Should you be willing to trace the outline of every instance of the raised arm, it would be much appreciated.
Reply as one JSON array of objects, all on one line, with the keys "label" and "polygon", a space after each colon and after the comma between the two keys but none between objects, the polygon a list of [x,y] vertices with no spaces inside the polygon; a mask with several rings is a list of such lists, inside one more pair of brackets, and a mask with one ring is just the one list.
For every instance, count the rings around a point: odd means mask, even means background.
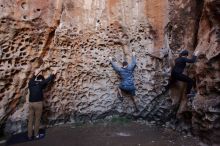
[{"label": "raised arm", "polygon": [[135,52],[132,52],[132,57],[131,62],[128,66],[128,69],[133,70],[134,70],[134,69],[136,65],[136,61]]},{"label": "raised arm", "polygon": [[48,83],[54,79],[55,77],[54,73],[53,75],[52,73],[48,78],[42,81],[41,84],[43,87],[46,87]]},{"label": "raised arm", "polygon": [[[50,74],[50,76],[46,79],[41,82],[41,84],[43,87],[44,89],[47,85],[47,84],[53,80],[54,80],[55,76],[57,73],[59,69],[58,67],[51,67]],[[47,67],[46,65],[46,68],[50,68],[50,64],[49,63]]]},{"label": "raised arm", "polygon": [[115,71],[119,72],[121,69],[117,64],[116,62],[112,61],[111,62],[112,66]]},{"label": "raised arm", "polygon": [[113,68],[116,72],[119,72],[121,69],[117,64],[116,62],[112,60],[112,57],[109,57],[110,62]]},{"label": "raised arm", "polygon": [[29,81],[28,86],[31,86],[33,84],[36,77],[34,73],[33,74],[30,80]]},{"label": "raised arm", "polygon": [[29,82],[29,86],[31,86],[33,84],[36,77],[42,70],[40,67],[39,69],[37,69],[33,72],[31,76],[32,76]]},{"label": "raised arm", "polygon": [[184,58],[185,62],[190,63],[194,63],[196,60],[197,56],[193,55],[191,59],[185,58],[185,60]]}]

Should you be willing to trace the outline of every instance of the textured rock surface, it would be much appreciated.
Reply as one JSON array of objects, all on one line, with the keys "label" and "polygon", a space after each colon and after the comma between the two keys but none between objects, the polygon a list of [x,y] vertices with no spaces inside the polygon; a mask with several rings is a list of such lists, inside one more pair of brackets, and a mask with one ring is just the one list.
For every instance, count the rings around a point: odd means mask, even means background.
[{"label": "textured rock surface", "polygon": [[220,134],[220,102],[220,2],[216,0],[212,1],[208,0],[205,4],[200,24],[200,27],[198,35],[198,44],[195,50],[201,50],[201,55],[197,64],[196,65],[197,89],[200,94],[196,98],[193,104],[195,109],[193,112],[193,127],[197,133],[207,138],[207,135],[209,135],[208,139],[214,142],[219,144],[220,142],[219,138]]},{"label": "textured rock surface", "polygon": [[[2,50],[1,57],[1,92],[2,100],[1,117],[7,118],[7,129],[13,132],[18,131],[25,125],[27,111],[27,107],[24,101],[26,94],[27,83],[30,75],[28,64],[34,64],[30,71],[34,71],[41,64],[37,62],[37,57],[42,57],[45,61],[44,66],[50,65],[52,67],[44,69],[44,75],[48,75],[50,70],[56,68],[60,68],[53,85],[49,87],[45,94],[44,115],[45,122],[51,125],[66,122],[72,122],[80,120],[93,120],[116,114],[132,116],[134,111],[132,103],[128,95],[125,95],[125,99],[122,103],[117,97],[117,87],[119,83],[119,78],[109,64],[108,57],[113,55],[120,63],[125,59],[129,61],[132,50],[136,52],[138,60],[137,67],[135,71],[135,82],[138,89],[136,98],[135,99],[141,111],[138,115],[156,121],[167,120],[160,117],[168,117],[171,113],[168,106],[171,104],[168,99],[159,96],[163,92],[165,83],[167,84],[168,77],[163,77],[163,73],[169,68],[167,59],[159,59],[163,54],[160,49],[163,45],[163,28],[166,23],[166,3],[159,3],[159,1],[123,1],[117,0],[101,1],[97,0],[75,1],[68,0],[64,1],[53,1],[43,2],[33,1],[29,2],[21,1],[2,1],[1,30],[1,46]],[[123,50],[121,42],[123,40],[130,41],[130,46],[128,50]],[[149,4],[159,8],[160,11],[150,7]],[[153,56],[146,55],[150,52]],[[6,120],[2,118],[3,123]],[[162,107],[157,105],[165,105]]]},{"label": "textured rock surface", "polygon": [[[51,70],[60,68],[54,83],[45,90],[44,112],[43,117],[45,124],[50,125],[69,122],[94,120],[107,117],[115,114],[166,123],[168,121],[182,131],[192,130],[196,133],[218,143],[217,138],[219,130],[219,73],[219,40],[220,26],[219,11],[220,5],[217,0],[167,0],[131,0],[51,0],[47,1],[41,0],[26,1],[22,0],[0,0],[0,91],[0,118],[1,124],[6,123],[6,131],[17,132],[26,128],[27,111],[28,103],[24,101],[27,96],[27,85],[31,73],[41,64],[37,58],[41,56],[45,61],[43,75],[48,76]],[[185,86],[180,81],[173,86],[169,93],[164,93],[169,77],[164,75],[169,74],[169,70],[173,63],[169,61],[174,59],[179,51],[184,48],[192,51],[200,49],[200,55],[197,63],[189,67],[188,74],[195,79],[197,83],[196,88],[199,94],[194,99],[191,107],[186,105],[188,99],[183,95]],[[139,114],[134,114],[134,109],[128,94],[125,98],[122,103],[117,97],[117,86],[120,80],[109,64],[108,57],[113,55],[120,63],[125,59],[130,61],[132,49],[137,53],[137,67],[135,71],[135,82],[138,90],[135,99],[140,110]],[[130,41],[129,49],[124,51],[121,41]],[[170,46],[171,50],[159,48]],[[169,57],[164,57],[169,52]],[[32,63],[32,69],[28,65]],[[152,55],[148,55],[149,51]]]},{"label": "textured rock surface", "polygon": [[186,48],[190,50],[199,50],[200,52],[196,65],[191,65],[188,70],[188,74],[196,80],[196,89],[198,93],[196,97],[193,100],[192,107],[187,105],[186,97],[182,96],[181,91],[185,89],[181,83],[178,83],[179,89],[175,87],[171,90],[171,95],[176,101],[180,103],[177,116],[178,121],[177,124],[178,129],[184,130],[191,129],[195,133],[201,136],[204,141],[210,145],[213,143],[217,143],[217,145],[220,143],[218,138],[220,134],[219,120],[220,112],[219,114],[220,90],[220,74],[219,70],[220,66],[220,52],[219,39],[220,15],[219,8],[220,10],[220,5],[219,1],[215,0],[197,1],[180,1],[170,1],[171,6],[172,6],[170,14],[170,21],[167,26],[166,29],[169,35],[170,45],[173,52],[178,52],[182,48]]}]

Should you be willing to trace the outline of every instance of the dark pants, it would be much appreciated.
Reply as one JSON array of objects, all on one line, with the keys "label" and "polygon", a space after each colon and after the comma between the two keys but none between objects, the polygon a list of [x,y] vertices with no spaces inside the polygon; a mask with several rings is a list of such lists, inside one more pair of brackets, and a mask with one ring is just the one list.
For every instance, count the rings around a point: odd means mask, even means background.
[{"label": "dark pants", "polygon": [[171,74],[172,80],[171,78],[172,81],[171,82],[175,81],[176,80],[177,80],[187,83],[187,87],[186,94],[190,94],[190,92],[193,86],[194,82],[192,79],[185,75],[180,73],[172,72],[172,76]]},{"label": "dark pants", "polygon": [[120,85],[119,87],[122,91],[127,93],[133,96],[137,95],[135,93],[135,87],[133,86],[126,86]]}]

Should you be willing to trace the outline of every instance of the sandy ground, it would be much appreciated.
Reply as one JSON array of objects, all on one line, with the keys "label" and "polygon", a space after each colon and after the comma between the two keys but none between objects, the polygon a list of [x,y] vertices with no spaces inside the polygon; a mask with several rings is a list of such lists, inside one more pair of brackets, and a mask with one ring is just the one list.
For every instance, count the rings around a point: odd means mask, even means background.
[{"label": "sandy ground", "polygon": [[185,136],[173,131],[168,129],[151,126],[134,122],[129,122],[127,123],[101,123],[97,124],[75,125],[67,125],[59,126],[47,129],[45,138],[40,140],[36,140],[18,144],[12,146],[199,146],[199,142],[197,139],[190,136]]}]

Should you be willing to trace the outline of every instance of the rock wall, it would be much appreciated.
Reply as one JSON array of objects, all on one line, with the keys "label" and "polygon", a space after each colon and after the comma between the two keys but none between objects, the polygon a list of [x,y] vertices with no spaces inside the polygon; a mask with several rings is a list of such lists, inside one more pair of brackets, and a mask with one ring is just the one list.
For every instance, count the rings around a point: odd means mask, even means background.
[{"label": "rock wall", "polygon": [[[169,117],[171,113],[169,108],[170,104],[168,97],[163,99],[160,95],[165,91],[164,87],[168,82],[168,77],[162,75],[169,71],[169,66],[168,59],[162,57],[166,54],[166,50],[162,49],[164,36],[163,28],[166,24],[166,1],[159,3],[159,1],[141,1],[107,0],[109,1],[92,0],[78,1],[74,0],[40,1],[11,1],[1,0],[1,80],[1,119],[2,123],[6,123],[6,130],[12,132],[17,132],[26,128],[26,123],[28,107],[25,101],[28,97],[27,92],[27,85],[31,72],[41,65],[44,67],[43,73],[45,76],[49,75],[50,70],[59,69],[58,73],[54,82],[46,89],[45,93],[44,110],[43,117],[45,124],[51,125],[68,122],[91,120],[95,120],[116,114],[127,116],[138,116],[156,121],[167,120],[161,117]],[[134,107],[130,99],[129,95],[125,95],[123,103],[117,98],[117,87],[120,81],[119,77],[113,70],[108,59],[109,56],[113,56],[120,63],[124,60],[130,61],[132,49],[137,53],[137,66],[135,72],[135,82],[138,90],[135,100],[140,110],[138,114],[134,115]],[[123,41],[129,42],[129,47],[125,50],[122,46]],[[40,63],[37,58],[43,58],[44,64]],[[155,5],[160,11],[148,6]]]},{"label": "rock wall", "polygon": [[[113,115],[117,115],[149,120],[158,123],[167,123],[167,125],[174,125],[175,129],[186,132],[190,130],[209,141],[218,143],[219,129],[219,60],[219,11],[220,5],[217,0],[163,0],[134,0],[50,0],[46,1],[42,0],[0,0],[0,91],[0,119],[2,127],[7,131],[13,133],[25,130],[27,121],[28,103],[27,85],[31,75],[39,66],[44,66],[43,75],[48,76],[52,70],[59,69],[56,79],[45,91],[43,121],[45,125],[51,125],[68,122],[87,121],[105,118]],[[196,80],[197,95],[193,100],[192,104],[188,105],[188,99],[184,96],[185,85],[179,81],[173,85],[169,93],[165,91],[165,87],[168,83],[172,61],[184,47],[193,53],[195,49],[200,51],[197,63],[188,67],[187,74]],[[107,57],[112,56],[120,63],[124,60],[130,61],[132,49],[137,55],[137,66],[135,70],[135,82],[137,89],[135,100],[141,112],[134,114],[134,107],[128,95],[124,94],[124,101],[120,101],[117,96],[117,87],[120,81],[119,77],[113,70]],[[128,50],[122,47],[122,42],[129,42]],[[43,58],[44,63],[40,62],[37,58]]]},{"label": "rock wall", "polygon": [[171,10],[169,16],[170,16],[170,20],[166,28],[169,38],[171,49],[173,53],[173,56],[183,48],[193,51],[198,50],[200,51],[196,64],[189,66],[186,73],[196,81],[197,96],[192,99],[192,106],[188,101],[188,100],[182,93],[185,87],[183,83],[177,83],[175,87],[172,87],[170,94],[175,102],[179,107],[177,114],[177,120],[176,124],[178,129],[182,131],[189,129],[195,134],[200,136],[203,141],[209,145],[219,145],[220,142],[218,138],[220,134],[219,125],[219,115],[220,81],[220,75],[219,71],[220,63],[219,28],[220,25],[219,20],[220,15],[219,8],[220,10],[220,5],[219,1],[215,0],[195,1],[181,1],[183,0],[174,1],[170,1]]},{"label": "rock wall", "polygon": [[220,2],[216,0],[212,1],[208,0],[205,3],[199,27],[198,38],[198,44],[195,50],[200,50],[201,54],[197,63],[196,62],[196,67],[197,89],[199,91],[199,95],[196,98],[193,104],[194,107],[192,125],[193,123],[193,129],[195,129],[197,134],[198,134],[205,138],[210,142],[211,141],[214,143],[219,144],[220,142],[219,138],[220,134],[220,117],[219,119],[220,113],[220,71],[219,73],[220,65],[220,10],[219,12],[220,6]]}]

